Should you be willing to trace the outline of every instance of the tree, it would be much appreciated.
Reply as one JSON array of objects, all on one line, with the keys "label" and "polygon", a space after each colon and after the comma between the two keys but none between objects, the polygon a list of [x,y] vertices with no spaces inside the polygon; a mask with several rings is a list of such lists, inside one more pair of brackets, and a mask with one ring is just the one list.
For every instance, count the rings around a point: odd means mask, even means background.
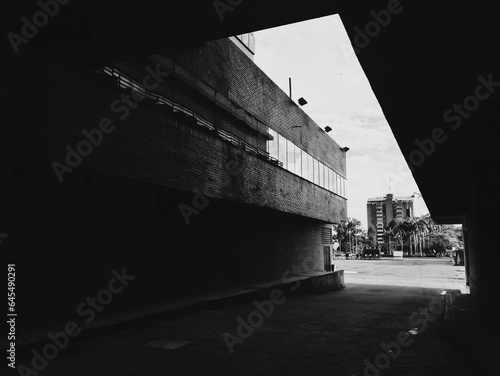
[{"label": "tree", "polygon": [[385,230],[390,242],[391,238],[392,238],[400,242],[401,249],[399,250],[403,250],[403,244],[406,233],[407,230],[403,220],[398,218],[394,218],[388,225]]},{"label": "tree", "polygon": [[355,240],[356,235],[363,233],[361,226],[361,222],[354,218],[348,218],[347,222],[341,222],[337,227],[337,240],[339,241],[341,250],[342,252],[347,253],[355,252],[354,246]]},{"label": "tree", "polygon": [[437,225],[428,214],[419,218],[393,219],[385,229],[384,241],[389,243],[389,249],[391,254],[393,250],[391,242],[393,240],[398,241],[400,250],[406,250],[409,255],[422,255],[433,249],[440,253],[451,247],[459,248],[463,248],[463,234],[461,226],[453,225]]},{"label": "tree", "polygon": [[371,224],[368,229],[368,231],[367,236],[370,242],[369,247],[374,247],[377,242],[376,243],[377,234],[376,230]]},{"label": "tree", "polygon": [[426,215],[416,219],[415,223],[417,236],[420,238],[420,255],[428,252],[433,249],[439,253],[445,252],[447,248],[455,247],[458,248],[463,248],[463,236],[462,227],[458,225],[440,225],[435,223],[429,215]]}]

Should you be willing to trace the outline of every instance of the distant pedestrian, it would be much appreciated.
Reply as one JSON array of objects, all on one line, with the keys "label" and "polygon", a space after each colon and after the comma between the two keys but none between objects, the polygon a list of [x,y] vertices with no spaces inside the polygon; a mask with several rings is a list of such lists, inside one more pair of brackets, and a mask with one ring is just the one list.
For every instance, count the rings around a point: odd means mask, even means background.
[{"label": "distant pedestrian", "polygon": [[458,260],[458,251],[454,250],[453,253],[454,262],[454,266],[458,265],[457,258]]}]

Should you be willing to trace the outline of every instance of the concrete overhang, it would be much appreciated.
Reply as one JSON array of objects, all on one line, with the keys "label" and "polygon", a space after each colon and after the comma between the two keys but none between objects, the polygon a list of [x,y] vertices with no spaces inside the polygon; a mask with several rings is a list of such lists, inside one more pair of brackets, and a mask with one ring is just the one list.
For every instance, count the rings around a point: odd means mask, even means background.
[{"label": "concrete overhang", "polygon": [[[390,15],[391,19],[375,33],[376,13],[387,12],[389,1],[359,1],[342,3],[340,15],[353,44],[358,51],[357,56],[377,97],[397,141],[407,161],[434,220],[440,223],[461,223],[464,215],[473,205],[477,184],[491,184],[500,155],[500,148],[496,145],[500,135],[500,20],[499,6],[494,2],[428,1],[401,1],[396,13]],[[370,26],[373,35],[365,46],[358,30],[366,31]],[[482,176],[485,171],[491,176]]]},{"label": "concrete overhang", "polygon": [[[199,46],[208,41],[325,16],[337,13],[333,0],[310,0],[306,1],[292,0],[200,0],[182,1],[136,0],[121,1],[117,0],[61,0],[58,8],[47,24],[42,27],[34,38],[29,38],[29,48],[43,50],[65,60],[70,64],[84,68],[88,66],[97,66],[117,60],[139,58],[146,54],[167,52],[177,48],[187,48]],[[31,22],[36,13],[42,11],[37,1],[21,0],[0,5],[0,28],[4,34],[14,32],[21,36],[22,22],[24,16]],[[13,50],[5,35],[2,39],[2,49]]]},{"label": "concrete overhang", "polygon": [[[328,1],[266,0],[202,0],[182,1],[136,0],[123,2],[116,0],[74,0],[60,7],[59,12],[26,46],[82,69],[87,69],[128,59],[141,59],[148,54],[167,52],[177,48],[190,48],[211,40],[334,14],[340,14],[357,55],[405,158],[409,161],[416,181],[434,220],[441,223],[459,223],[472,202],[478,185],[494,178],[493,172],[500,159],[500,148],[496,145],[500,135],[500,92],[493,82],[500,82],[500,14],[498,2],[488,1],[471,2],[448,0],[433,1],[389,0]],[[12,47],[5,36],[10,31],[21,30],[21,17],[29,18],[40,9],[36,2],[20,1],[1,5],[3,46],[12,56]],[[457,117],[455,104],[475,109]],[[364,43],[360,42],[359,29],[369,36]],[[216,12],[215,5],[222,6],[225,12]]]}]

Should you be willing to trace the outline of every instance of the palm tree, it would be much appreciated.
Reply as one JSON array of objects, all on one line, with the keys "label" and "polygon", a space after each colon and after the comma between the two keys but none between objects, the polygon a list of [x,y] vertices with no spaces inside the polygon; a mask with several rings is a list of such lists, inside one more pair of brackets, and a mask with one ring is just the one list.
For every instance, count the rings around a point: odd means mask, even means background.
[{"label": "palm tree", "polygon": [[337,236],[340,241],[341,248],[344,252],[348,251],[352,253],[352,248],[353,236],[361,232],[361,222],[354,218],[348,218],[348,222],[341,222],[341,224],[337,225]]},{"label": "palm tree", "polygon": [[367,236],[369,239],[371,244],[368,245],[372,246],[376,246],[375,245],[377,242],[377,232],[374,226],[370,225],[367,232]]},{"label": "palm tree", "polygon": [[428,220],[424,217],[422,217],[415,220],[415,228],[416,226],[418,240],[419,250],[419,255],[422,256],[423,252],[423,244],[422,244],[425,239],[425,235],[429,230],[429,225]]},{"label": "palm tree", "polygon": [[401,246],[401,250],[403,250],[403,246],[404,238],[406,234],[406,229],[404,223],[401,219],[397,218],[391,221],[385,229],[387,234],[392,237],[400,241]]}]

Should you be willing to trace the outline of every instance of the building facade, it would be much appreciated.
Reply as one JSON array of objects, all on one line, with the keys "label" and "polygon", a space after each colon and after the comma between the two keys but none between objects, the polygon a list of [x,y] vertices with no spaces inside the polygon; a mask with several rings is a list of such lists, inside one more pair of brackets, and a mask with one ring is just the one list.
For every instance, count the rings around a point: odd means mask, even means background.
[{"label": "building facade", "polygon": [[414,217],[413,202],[413,197],[394,197],[393,194],[388,194],[384,197],[369,198],[367,201],[367,224],[368,228],[373,227],[376,231],[376,238],[377,244],[383,243],[384,230],[393,219],[405,219]]},{"label": "building facade", "polygon": [[[49,288],[55,301],[44,310],[44,315],[51,316],[73,311],[78,302],[107,283],[111,269],[123,267],[136,278],[117,304],[133,304],[158,297],[173,297],[260,279],[279,278],[287,271],[330,270],[333,225],[347,218],[346,177],[346,154],[336,142],[254,64],[248,53],[255,48],[252,39],[241,36],[247,52],[228,38],[209,42],[197,47],[166,49],[160,54],[149,54],[85,69],[76,68],[47,54],[25,48],[23,59],[7,60],[9,74],[1,78],[13,97],[24,98],[11,106],[14,129],[22,129],[27,151],[10,166],[3,189],[3,205],[11,219],[10,241],[22,252],[30,252],[32,261],[25,272],[40,283],[32,287],[25,311],[37,315],[36,307],[43,305],[44,292]],[[31,254],[41,241],[50,243],[49,252]],[[48,264],[57,267],[58,273],[47,273]]]}]

